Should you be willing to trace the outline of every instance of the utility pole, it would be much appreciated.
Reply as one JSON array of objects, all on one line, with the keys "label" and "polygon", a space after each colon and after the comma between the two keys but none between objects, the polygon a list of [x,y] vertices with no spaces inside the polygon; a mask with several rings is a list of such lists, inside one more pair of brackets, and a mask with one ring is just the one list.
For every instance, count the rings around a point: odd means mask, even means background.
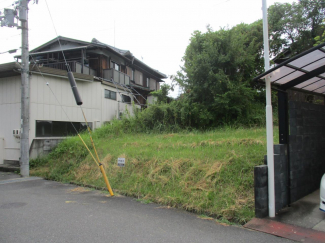
[{"label": "utility pole", "polygon": [[[268,177],[268,197],[269,213],[269,217],[271,218],[275,217],[275,192],[274,169],[274,156],[273,133],[273,118],[271,96],[271,83],[269,75],[265,80],[266,88],[266,118],[267,140],[267,155]],[[269,56],[269,40],[268,31],[267,8],[267,0],[262,0],[263,24],[263,31],[264,53],[265,67],[265,71],[268,71],[270,67]]]},{"label": "utility pole", "polygon": [[[21,120],[20,143],[20,172],[23,177],[29,177],[29,121],[30,99],[29,76],[29,55],[28,32],[28,4],[30,0],[20,0],[14,3],[18,4],[15,9],[4,9],[4,16],[0,16],[1,26],[14,27],[16,26],[17,28],[22,30],[21,63]],[[14,23],[14,18],[18,18],[21,22],[21,27]],[[34,0],[34,2],[38,3],[38,0]],[[18,17],[17,14],[17,9],[18,11]]]},{"label": "utility pole", "polygon": [[21,73],[21,128],[20,151],[20,172],[23,177],[29,177],[29,112],[30,100],[29,77],[29,55],[28,32],[28,0],[20,0],[18,8],[19,10],[19,20],[21,21],[22,37],[22,51],[21,60],[22,64]]}]

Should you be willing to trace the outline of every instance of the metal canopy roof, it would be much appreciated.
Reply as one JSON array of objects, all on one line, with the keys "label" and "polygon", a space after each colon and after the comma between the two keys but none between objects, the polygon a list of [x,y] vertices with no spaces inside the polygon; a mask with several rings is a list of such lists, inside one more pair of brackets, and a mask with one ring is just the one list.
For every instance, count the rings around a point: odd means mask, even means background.
[{"label": "metal canopy roof", "polygon": [[255,81],[261,81],[267,77],[270,77],[271,84],[277,86],[279,89],[284,90],[291,89],[289,88],[297,89],[303,92],[310,92],[314,93],[318,95],[325,95],[325,42],[319,45],[299,54],[276,66],[270,69],[266,72],[258,76],[253,79]]}]

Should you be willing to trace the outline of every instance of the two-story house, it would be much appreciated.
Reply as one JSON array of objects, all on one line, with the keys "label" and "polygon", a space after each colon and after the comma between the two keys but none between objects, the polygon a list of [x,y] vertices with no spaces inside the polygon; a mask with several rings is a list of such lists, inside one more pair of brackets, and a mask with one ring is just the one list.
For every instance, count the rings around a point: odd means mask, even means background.
[{"label": "two-story house", "polygon": [[[31,158],[48,151],[66,136],[74,133],[73,125],[79,130],[85,129],[85,122],[80,108],[76,105],[67,76],[67,68],[73,72],[83,102],[82,106],[91,127],[95,129],[115,118],[119,118],[127,108],[131,115],[134,107],[141,108],[145,107],[147,102],[153,102],[150,92],[159,89],[162,79],[167,78],[165,74],[151,68],[138,59],[134,57],[130,51],[118,49],[100,42],[94,39],[90,42],[81,41],[59,36],[35,49],[30,52],[30,131],[29,135],[30,141],[30,154]],[[20,115],[21,99],[20,56],[16,56],[17,62],[1,64],[0,68],[0,165],[6,161],[19,161],[20,151]]]}]

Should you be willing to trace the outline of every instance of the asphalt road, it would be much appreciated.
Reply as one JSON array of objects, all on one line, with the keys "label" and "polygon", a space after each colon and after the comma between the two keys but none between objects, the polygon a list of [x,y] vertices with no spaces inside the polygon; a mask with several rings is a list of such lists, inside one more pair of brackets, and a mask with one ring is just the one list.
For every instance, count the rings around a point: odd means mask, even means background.
[{"label": "asphalt road", "polygon": [[45,243],[49,242],[53,243],[114,242],[201,242],[292,242],[278,237],[234,226],[225,226],[212,220],[201,219],[197,215],[180,210],[165,207],[155,204],[144,204],[132,198],[119,196],[111,197],[102,192],[94,190],[88,190],[72,185],[63,184],[36,178],[21,178],[17,175],[0,172],[0,243],[32,243],[40,242]]}]

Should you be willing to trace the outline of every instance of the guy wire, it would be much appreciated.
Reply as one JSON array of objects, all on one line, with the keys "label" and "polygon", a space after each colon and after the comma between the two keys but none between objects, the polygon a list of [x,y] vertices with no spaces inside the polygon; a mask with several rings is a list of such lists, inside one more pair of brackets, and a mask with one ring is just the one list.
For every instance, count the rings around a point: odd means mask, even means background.
[{"label": "guy wire", "polygon": [[89,128],[88,122],[87,120],[84,112],[82,106],[80,106],[82,112],[86,123],[88,134],[89,132],[89,135],[93,148],[95,152],[96,158],[97,156],[98,163],[101,163],[99,157],[94,143],[92,138],[91,131],[90,126]]},{"label": "guy wire", "polygon": [[[47,2],[46,0],[45,1],[52,23],[53,27],[55,31],[57,38],[58,36],[58,41],[61,51],[63,55],[63,56],[67,69],[68,72],[71,72],[71,69],[68,63],[67,62],[66,58],[63,51],[59,36],[58,35],[53,19]],[[89,126],[84,113],[82,107],[80,106],[81,109],[86,122],[88,132],[89,132],[90,139],[96,155],[99,164],[100,162],[99,157],[92,138]],[[78,132],[77,134],[79,135]]]},{"label": "guy wire", "polygon": [[62,47],[59,36],[58,37],[57,31],[55,27],[53,19],[49,8],[47,2],[47,0],[45,0],[46,5],[51,19],[53,27],[54,27],[55,32],[58,39],[58,41],[61,51],[63,55],[63,57],[65,61],[65,63],[67,67],[67,71],[70,72],[71,72],[70,66],[68,64],[65,57]]},{"label": "guy wire", "polygon": [[[48,82],[46,82],[46,84],[49,88],[51,92],[60,106],[66,116],[80,139],[96,163],[98,166],[99,164],[99,162],[95,158],[86,144],[80,135],[78,131],[74,125],[73,124],[68,115],[63,108],[62,104],[60,102],[55,94],[51,88]],[[44,81],[46,81],[42,72],[38,66],[37,64],[36,66],[40,73]],[[29,56],[32,57],[34,63],[36,64],[36,63],[32,55]],[[96,153],[96,154],[98,158],[97,151]],[[87,126],[88,128],[88,123]]]},{"label": "guy wire", "polygon": [[[98,159],[98,161],[96,161],[96,160],[86,144],[85,143],[78,132],[77,133],[78,135],[81,140],[91,155],[98,166],[99,166],[104,178],[108,190],[112,197],[114,194],[112,190],[108,180],[104,169],[103,166],[100,162],[95,146],[92,140],[91,134],[90,137],[92,144]],[[51,20],[57,37],[63,57],[64,58],[68,73],[71,72],[71,69],[69,65],[68,64],[63,51],[59,36],[58,36],[54,23],[52,16],[50,11],[46,0],[45,0],[46,4]],[[90,129],[86,120],[87,128],[88,126],[88,132]]]}]

